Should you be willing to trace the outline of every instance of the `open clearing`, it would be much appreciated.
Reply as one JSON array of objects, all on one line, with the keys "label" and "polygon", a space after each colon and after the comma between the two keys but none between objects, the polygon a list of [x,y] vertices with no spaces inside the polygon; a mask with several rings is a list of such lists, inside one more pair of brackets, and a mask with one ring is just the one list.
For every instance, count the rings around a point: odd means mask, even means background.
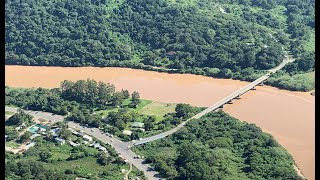
[{"label": "open clearing", "polygon": [[175,110],[176,104],[165,103],[159,102],[153,102],[143,107],[139,112],[143,114],[150,115],[155,115],[157,119],[158,120],[162,120],[165,114],[175,112]]}]

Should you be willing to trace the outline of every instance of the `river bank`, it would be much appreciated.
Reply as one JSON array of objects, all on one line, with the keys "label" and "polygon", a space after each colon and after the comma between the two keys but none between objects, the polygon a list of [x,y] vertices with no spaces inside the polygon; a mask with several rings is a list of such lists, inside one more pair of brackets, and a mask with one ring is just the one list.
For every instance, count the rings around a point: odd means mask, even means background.
[{"label": "river bank", "polygon": [[[140,92],[141,98],[170,103],[188,103],[197,106],[209,106],[249,83],[246,82],[228,79],[216,79],[199,75],[185,74],[171,74],[140,70],[124,68],[108,68],[86,67],[73,68],[69,67],[43,67],[21,66],[5,66],[6,72],[6,77],[5,84],[9,86],[18,87],[42,87],[51,88],[58,87],[61,80],[70,80],[74,81],[88,78],[111,83],[115,85],[117,89],[127,89],[131,92],[136,91]],[[271,133],[277,140],[280,144],[288,150],[305,176],[309,179],[314,179],[315,166],[314,163],[315,151],[314,134],[315,108],[314,104],[315,98],[308,93],[287,91],[267,86],[257,87],[257,91],[251,91],[243,96],[241,100],[235,100],[233,105],[228,105],[223,109],[231,115],[247,122],[254,123],[265,131]]]}]

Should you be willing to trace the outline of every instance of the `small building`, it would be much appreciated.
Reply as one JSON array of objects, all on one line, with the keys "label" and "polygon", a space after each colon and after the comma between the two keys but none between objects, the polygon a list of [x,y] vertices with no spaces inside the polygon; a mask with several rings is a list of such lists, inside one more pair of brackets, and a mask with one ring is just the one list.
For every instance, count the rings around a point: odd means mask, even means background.
[{"label": "small building", "polygon": [[61,145],[65,144],[65,140],[61,138],[56,137],[55,140],[56,141]]},{"label": "small building", "polygon": [[129,137],[132,133],[133,132],[129,130],[125,130],[124,129],[123,134],[129,135]]},{"label": "small building", "polygon": [[17,131],[18,131],[22,128],[19,126],[14,129]]},{"label": "small building", "polygon": [[34,142],[30,142],[32,143],[27,144],[24,149],[27,150],[32,147],[35,146],[36,143]]},{"label": "small building", "polygon": [[102,147],[99,143],[95,143],[91,145],[95,148],[99,148]]},{"label": "small building", "polygon": [[88,144],[90,143],[87,141],[83,141],[83,143],[87,145]]},{"label": "small building", "polygon": [[135,122],[130,126],[133,128],[143,128],[144,127],[144,123],[139,122]]},{"label": "small building", "polygon": [[7,141],[8,135],[5,135],[5,141]]},{"label": "small building", "polygon": [[53,136],[57,137],[55,136],[58,136],[58,132],[59,132],[61,128],[54,128],[56,129],[52,129],[49,131]]},{"label": "small building", "polygon": [[166,53],[166,56],[170,59],[175,57],[176,55],[176,51],[170,51]]},{"label": "small building", "polygon": [[93,138],[92,137],[87,135],[83,135],[83,139],[89,141],[89,142],[93,140]]},{"label": "small building", "polygon": [[21,128],[22,126],[23,128],[27,126],[26,125],[24,122],[21,124]]},{"label": "small building", "polygon": [[72,141],[68,141],[71,146],[76,147],[74,146],[79,146],[81,144],[75,143]]},{"label": "small building", "polygon": [[35,138],[35,137],[42,136],[40,134],[36,133],[37,134],[33,134],[30,138],[31,140]]},{"label": "small building", "polygon": [[108,150],[106,148],[101,146],[100,148],[99,146],[99,150],[106,152]]}]

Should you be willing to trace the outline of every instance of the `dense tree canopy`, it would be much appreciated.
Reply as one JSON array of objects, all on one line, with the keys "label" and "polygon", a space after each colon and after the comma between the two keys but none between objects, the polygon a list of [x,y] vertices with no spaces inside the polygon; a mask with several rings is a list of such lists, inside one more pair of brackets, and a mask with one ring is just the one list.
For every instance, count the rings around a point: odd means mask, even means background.
[{"label": "dense tree canopy", "polygon": [[[305,61],[292,66],[297,66],[297,72],[294,67],[286,71],[292,75],[301,72],[308,72],[313,70],[314,58],[304,58],[306,53],[314,54],[314,29],[315,9],[314,0],[221,0],[217,1],[207,0],[180,1],[158,0],[154,1],[144,0],[126,0],[122,1],[114,0],[85,0],[65,2],[55,1],[37,1],[33,0],[21,2],[17,0],[13,0],[5,2],[5,64],[76,66],[114,66],[152,69],[150,65],[176,69],[180,72],[186,72],[223,78],[232,78],[246,80],[251,78],[239,75],[243,69],[252,67],[256,71],[266,70],[279,64],[283,58],[282,46],[291,51],[293,55]],[[121,100],[120,93],[113,97],[113,105],[119,105]],[[92,83],[91,87],[98,86],[103,91],[105,87]],[[222,5],[227,13],[222,13],[219,9]],[[83,101],[90,97],[83,95]],[[162,67],[155,70],[166,71]],[[92,103],[97,103],[95,99],[91,98]],[[83,82],[79,82],[76,86],[81,86]],[[278,83],[270,83],[277,86]],[[101,100],[106,101],[106,97]]]},{"label": "dense tree canopy", "polygon": [[129,98],[127,90],[123,90],[119,92],[115,90],[114,85],[107,83],[101,82],[97,82],[94,80],[86,79],[88,80],[79,80],[75,82],[65,80],[61,82],[60,88],[46,89],[42,88],[32,89],[23,89],[6,87],[5,92],[6,93],[5,100],[6,105],[14,105],[19,107],[28,109],[33,110],[38,110],[47,111],[62,115],[67,115],[68,113],[73,111],[81,106],[84,107],[88,107],[88,109],[99,108],[105,108],[114,106],[122,103],[126,99],[124,98]]},{"label": "dense tree canopy", "polygon": [[183,128],[171,136],[160,141],[156,141],[137,148],[137,150],[147,156],[147,162],[151,162],[163,177],[170,179],[303,179],[298,176],[293,167],[294,161],[287,151],[280,146],[271,136],[261,131],[261,129],[252,124],[247,124],[229,116],[223,112],[213,112],[195,121],[191,121]]}]

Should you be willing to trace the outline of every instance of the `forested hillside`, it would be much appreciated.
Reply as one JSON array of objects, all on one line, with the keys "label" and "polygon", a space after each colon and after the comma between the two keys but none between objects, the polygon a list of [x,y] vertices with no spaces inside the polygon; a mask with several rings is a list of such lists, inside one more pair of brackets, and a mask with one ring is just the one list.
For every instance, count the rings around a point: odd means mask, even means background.
[{"label": "forested hillside", "polygon": [[183,128],[171,136],[164,139],[141,146],[135,147],[137,152],[145,156],[148,163],[153,163],[156,170],[160,172],[163,177],[170,179],[262,179],[301,179],[294,170],[292,157],[269,135],[261,131],[261,129],[252,124],[245,123],[231,117],[223,112],[215,112],[207,115],[195,121],[191,121]]},{"label": "forested hillside", "polygon": [[[179,72],[187,72],[215,77],[242,79],[253,79],[263,70],[269,69],[279,64],[284,56],[282,46],[300,60],[293,63],[284,70],[289,75],[312,71],[314,66],[314,0],[277,0],[273,1],[259,0],[231,0],[227,1],[201,0],[190,0],[186,1],[172,0],[157,0],[153,1],[145,0],[114,0],[40,1],[30,0],[26,1],[8,0],[5,5],[5,25],[6,29],[5,40],[6,64],[70,66],[114,66],[146,68],[146,65],[178,69]],[[309,90],[309,87],[304,86],[296,89],[286,87],[295,90]],[[269,83],[278,86],[274,80]],[[293,81],[297,80],[293,76]]]}]

